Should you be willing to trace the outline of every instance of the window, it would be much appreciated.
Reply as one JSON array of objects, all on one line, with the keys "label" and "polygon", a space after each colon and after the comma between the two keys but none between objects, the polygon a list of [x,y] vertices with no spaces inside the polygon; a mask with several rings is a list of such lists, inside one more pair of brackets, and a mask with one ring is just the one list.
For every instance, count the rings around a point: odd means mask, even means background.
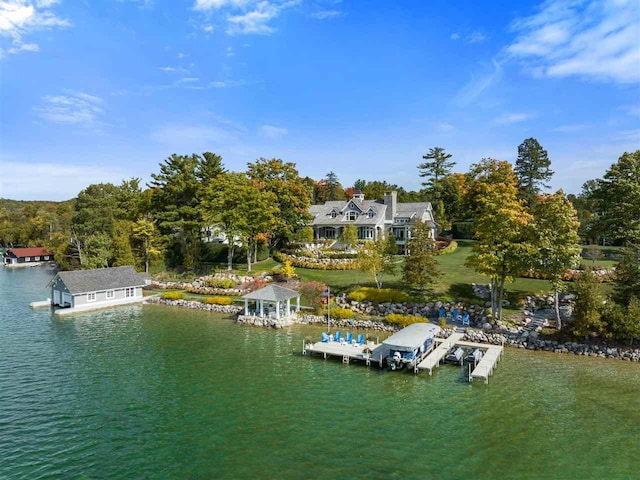
[{"label": "window", "polygon": [[135,287],[129,287],[125,289],[125,297],[127,298],[134,297],[135,295]]},{"label": "window", "polygon": [[369,218],[373,218],[376,214],[376,212],[371,209],[369,211],[368,209],[367,215]]},{"label": "window", "polygon": [[40,257],[38,256],[36,256],[35,259],[35,261],[40,261]]},{"label": "window", "polygon": [[32,259],[30,257],[25,257],[25,262],[28,262]]},{"label": "window", "polygon": [[44,260],[47,261],[49,260],[49,256],[44,256]]},{"label": "window", "polygon": [[87,300],[88,302],[92,302],[96,301],[96,293],[94,292],[92,292],[87,294]]},{"label": "window", "polygon": [[347,220],[352,221],[353,221],[357,220],[358,216],[358,212],[354,211],[350,211],[348,212],[347,213]]},{"label": "window", "polygon": [[334,209],[334,211],[332,211],[330,215],[332,218],[336,218],[337,217],[337,213]]},{"label": "window", "polygon": [[106,291],[106,297],[107,299],[111,299],[115,298],[115,292],[112,290],[108,291]]}]

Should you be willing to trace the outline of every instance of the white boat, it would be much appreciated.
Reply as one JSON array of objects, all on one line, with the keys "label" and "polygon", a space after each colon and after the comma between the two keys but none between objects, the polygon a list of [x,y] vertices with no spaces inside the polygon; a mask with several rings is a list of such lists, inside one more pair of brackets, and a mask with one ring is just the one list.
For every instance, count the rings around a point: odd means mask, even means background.
[{"label": "white boat", "polygon": [[483,351],[479,348],[473,348],[475,349],[470,349],[466,356],[464,358],[464,362],[466,363],[470,363],[475,365],[479,363],[483,356]]},{"label": "white boat", "polygon": [[429,323],[415,323],[406,327],[393,335],[382,342],[388,349],[388,354],[386,358],[387,364],[392,370],[399,370],[405,367],[410,368],[414,368],[433,348],[435,335],[440,331],[440,327]]},{"label": "white boat", "polygon": [[447,354],[445,357],[445,362],[452,363],[459,363],[461,366],[463,363],[464,354],[464,350],[460,347],[453,347]]}]

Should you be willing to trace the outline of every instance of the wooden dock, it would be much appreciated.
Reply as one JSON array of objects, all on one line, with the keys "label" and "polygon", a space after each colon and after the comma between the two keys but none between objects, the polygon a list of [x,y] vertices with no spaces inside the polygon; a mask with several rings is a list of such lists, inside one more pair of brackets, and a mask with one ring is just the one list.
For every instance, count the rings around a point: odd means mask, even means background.
[{"label": "wooden dock", "polygon": [[[492,374],[496,364],[503,354],[503,346],[498,346],[490,345],[482,358],[470,375],[469,380],[471,381],[476,378],[482,379],[487,385],[489,376]],[[480,348],[487,348],[487,346],[481,344]]]},{"label": "wooden dock", "polygon": [[[332,341],[328,342],[318,342],[311,344],[305,344],[303,347],[303,354],[322,354],[325,359],[330,356],[334,356],[342,358],[343,363],[348,364],[353,360],[363,361],[368,367],[371,364],[377,364],[382,368],[388,349],[385,345],[372,343],[362,344],[357,344]],[[371,349],[371,353],[365,353],[365,348]]]},{"label": "wooden dock", "polygon": [[430,373],[428,374],[431,375],[434,368],[438,366],[443,358],[452,347],[463,338],[464,334],[456,331],[447,338],[442,340],[438,346],[421,362],[417,365],[417,369],[426,370]]}]

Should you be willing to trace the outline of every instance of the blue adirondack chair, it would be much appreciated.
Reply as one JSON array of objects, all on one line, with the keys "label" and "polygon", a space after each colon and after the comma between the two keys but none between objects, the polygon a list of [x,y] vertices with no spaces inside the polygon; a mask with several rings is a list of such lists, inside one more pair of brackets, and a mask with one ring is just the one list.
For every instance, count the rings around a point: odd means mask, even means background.
[{"label": "blue adirondack chair", "polygon": [[457,321],[459,318],[459,313],[458,309],[454,309],[451,313],[451,317],[453,321]]},{"label": "blue adirondack chair", "polygon": [[465,312],[462,316],[461,320],[463,325],[464,325],[468,326],[470,324],[470,320],[469,313],[467,312]]},{"label": "blue adirondack chair", "polygon": [[322,333],[322,340],[320,340],[324,343],[328,343],[330,341],[330,337],[327,333],[323,332]]},{"label": "blue adirondack chair", "polygon": [[353,336],[352,332],[348,332],[345,338],[345,343],[346,343],[350,344],[352,340]]},{"label": "blue adirondack chair", "polygon": [[444,318],[446,317],[446,313],[444,309],[442,308],[440,308],[438,312],[439,319],[440,318]]},{"label": "blue adirondack chair", "polygon": [[341,331],[337,330],[334,336],[334,341],[335,341],[339,342],[341,338]]},{"label": "blue adirondack chair", "polygon": [[364,334],[360,333],[361,334],[358,334],[356,342],[359,345],[363,345],[364,343]]}]

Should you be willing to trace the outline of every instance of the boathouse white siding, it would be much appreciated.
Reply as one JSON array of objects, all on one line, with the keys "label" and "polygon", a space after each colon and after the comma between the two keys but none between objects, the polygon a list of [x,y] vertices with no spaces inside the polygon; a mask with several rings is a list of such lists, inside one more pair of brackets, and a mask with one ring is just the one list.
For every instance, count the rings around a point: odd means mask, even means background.
[{"label": "boathouse white siding", "polygon": [[133,267],[116,267],[112,268],[66,272],[59,272],[50,283],[52,306],[62,307],[56,311],[57,316],[76,312],[134,303],[141,302],[143,298],[142,288],[145,284],[145,279],[137,273]]}]

